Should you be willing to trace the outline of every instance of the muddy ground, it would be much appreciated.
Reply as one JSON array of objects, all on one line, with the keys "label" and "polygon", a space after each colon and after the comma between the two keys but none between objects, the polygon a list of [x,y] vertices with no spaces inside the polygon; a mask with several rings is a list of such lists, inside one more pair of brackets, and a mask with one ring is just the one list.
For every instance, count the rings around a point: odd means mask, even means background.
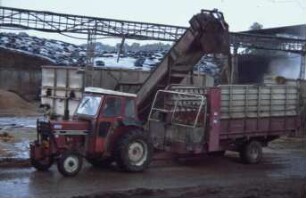
[{"label": "muddy ground", "polygon": [[0,167],[4,167],[8,166],[10,167],[15,166],[13,167],[27,166],[29,165],[28,161],[29,157],[29,143],[36,138],[36,130],[35,126],[37,117],[0,117]]},{"label": "muddy ground", "polygon": [[[81,198],[94,197],[121,198],[130,197],[134,198],[147,197],[151,198],[162,197],[170,198],[179,197],[208,197],[257,198],[261,197],[272,198],[297,198],[306,197],[306,139],[292,138],[284,137],[271,143],[268,147],[264,149],[264,158],[261,164],[253,165],[246,165],[241,163],[236,153],[228,151],[224,157],[203,156],[201,159],[183,159],[176,161],[157,157],[153,162],[150,168],[143,173],[131,174],[120,172],[115,166],[108,169],[100,169],[94,168],[86,163],[82,171],[75,178],[66,178],[60,175],[54,165],[49,172],[38,172],[29,166],[27,157],[20,158],[16,157],[7,158],[0,163],[0,197],[83,197]],[[8,133],[13,136],[16,142],[20,142],[29,141],[35,138],[35,129],[27,127],[12,127],[11,129],[7,129]]]}]

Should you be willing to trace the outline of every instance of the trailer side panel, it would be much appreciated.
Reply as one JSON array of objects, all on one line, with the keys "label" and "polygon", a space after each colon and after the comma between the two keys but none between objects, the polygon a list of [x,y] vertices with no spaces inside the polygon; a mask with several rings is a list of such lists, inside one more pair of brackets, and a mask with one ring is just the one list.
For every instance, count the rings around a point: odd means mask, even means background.
[{"label": "trailer side panel", "polygon": [[300,98],[298,88],[298,86],[280,85],[263,86],[253,85],[220,85],[221,99],[221,107],[220,111],[221,113],[220,117],[221,121],[220,132],[220,139],[225,139],[248,138],[258,136],[268,138],[268,136],[277,136],[288,133],[297,131],[301,127],[300,106]]}]

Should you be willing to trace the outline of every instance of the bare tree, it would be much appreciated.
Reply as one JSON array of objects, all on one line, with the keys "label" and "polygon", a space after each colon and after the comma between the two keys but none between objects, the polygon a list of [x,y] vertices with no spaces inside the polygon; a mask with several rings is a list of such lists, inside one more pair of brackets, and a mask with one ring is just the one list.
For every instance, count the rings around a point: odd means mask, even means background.
[{"label": "bare tree", "polygon": [[263,29],[263,25],[257,22],[254,22],[250,27],[249,29],[252,30],[258,30]]}]

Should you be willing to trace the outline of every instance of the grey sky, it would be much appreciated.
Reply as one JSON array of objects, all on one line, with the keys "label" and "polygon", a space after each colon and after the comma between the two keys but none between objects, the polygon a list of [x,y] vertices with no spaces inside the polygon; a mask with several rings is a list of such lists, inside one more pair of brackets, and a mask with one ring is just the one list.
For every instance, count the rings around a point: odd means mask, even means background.
[{"label": "grey sky", "polygon": [[[260,22],[265,28],[301,24],[306,24],[306,0],[152,0],[148,1],[144,0],[0,0],[3,6],[30,9],[44,10],[57,12],[92,16],[119,19],[169,24],[175,25],[188,26],[188,21],[191,17],[202,9],[211,9],[216,8],[220,10],[224,13],[226,21],[229,23],[231,32],[247,30],[253,22]],[[35,35],[40,35],[44,37],[59,39],[63,40],[60,36],[53,34],[48,34],[34,33]],[[69,39],[64,39],[70,42],[82,42]],[[33,34],[32,30],[29,34]]]}]

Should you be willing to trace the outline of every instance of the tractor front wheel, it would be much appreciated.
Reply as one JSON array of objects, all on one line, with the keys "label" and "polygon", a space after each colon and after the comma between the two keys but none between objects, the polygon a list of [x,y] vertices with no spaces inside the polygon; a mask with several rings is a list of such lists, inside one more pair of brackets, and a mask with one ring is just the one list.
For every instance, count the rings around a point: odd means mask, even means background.
[{"label": "tractor front wheel", "polygon": [[142,131],[138,130],[133,130],[135,131],[130,131],[123,135],[119,140],[115,149],[115,159],[118,166],[122,169],[129,172],[140,172],[145,170],[148,166],[151,161],[153,149],[152,148],[152,144],[148,136]]},{"label": "tractor front wheel", "polygon": [[83,162],[82,158],[78,153],[74,152],[66,152],[59,157],[57,164],[58,171],[64,176],[70,177],[73,176],[77,175],[80,170],[81,170]]},{"label": "tractor front wheel", "polygon": [[36,170],[41,171],[46,171],[52,166],[53,162],[53,158],[51,157],[46,157],[45,159],[41,160],[37,160],[33,158],[30,159],[31,164]]}]

